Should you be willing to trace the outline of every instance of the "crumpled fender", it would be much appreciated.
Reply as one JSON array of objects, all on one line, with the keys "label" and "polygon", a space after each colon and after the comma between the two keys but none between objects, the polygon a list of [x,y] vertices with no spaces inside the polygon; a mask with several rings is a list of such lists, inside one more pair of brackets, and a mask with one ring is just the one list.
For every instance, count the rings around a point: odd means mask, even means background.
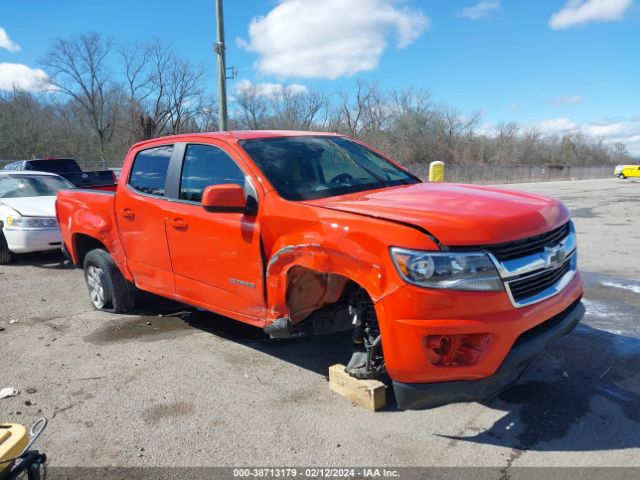
[{"label": "crumpled fender", "polygon": [[265,281],[267,314],[266,323],[269,324],[279,317],[289,317],[290,312],[287,303],[287,290],[290,285],[289,279],[291,268],[298,266],[318,273],[339,275],[358,284],[365,290],[374,303],[379,301],[405,284],[395,270],[389,251],[390,246],[438,250],[438,246],[421,229],[393,221],[313,206],[300,202],[287,202],[285,206],[277,195],[267,195],[263,201],[262,212],[261,235],[265,260]]},{"label": "crumpled fender", "polygon": [[288,273],[294,267],[301,267],[321,273],[326,273],[340,275],[357,283],[366,290],[374,304],[403,285],[393,281],[389,281],[387,273],[387,266],[377,263],[370,263],[359,259],[345,252],[331,249],[318,244],[285,245],[270,258],[266,268],[266,279],[267,297],[269,304],[267,323],[271,323],[275,319],[289,314],[287,303]]},{"label": "crumpled fender", "polygon": [[268,315],[268,322],[288,313],[288,308],[286,302],[286,293],[288,285],[288,273],[291,268],[298,266],[322,273],[338,274],[356,282],[366,289],[373,301],[377,301],[389,292],[385,292],[385,272],[382,265],[368,263],[352,256],[345,252],[329,249],[318,244],[298,244],[296,245],[288,245],[280,249],[270,258],[266,268],[267,287],[267,298],[271,300]]}]

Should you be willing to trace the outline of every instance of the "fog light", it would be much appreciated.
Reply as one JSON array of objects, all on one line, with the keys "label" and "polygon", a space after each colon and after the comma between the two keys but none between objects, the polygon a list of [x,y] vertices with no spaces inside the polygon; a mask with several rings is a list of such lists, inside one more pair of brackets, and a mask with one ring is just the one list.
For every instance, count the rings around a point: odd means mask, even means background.
[{"label": "fog light", "polygon": [[450,354],[453,346],[453,338],[450,336],[428,336],[427,342],[428,348],[432,349],[436,353],[441,356],[446,356]]},{"label": "fog light", "polygon": [[433,365],[442,366],[470,365],[477,363],[486,352],[490,346],[492,339],[491,334],[463,334],[461,335],[431,335],[426,338],[427,356],[429,360]]}]

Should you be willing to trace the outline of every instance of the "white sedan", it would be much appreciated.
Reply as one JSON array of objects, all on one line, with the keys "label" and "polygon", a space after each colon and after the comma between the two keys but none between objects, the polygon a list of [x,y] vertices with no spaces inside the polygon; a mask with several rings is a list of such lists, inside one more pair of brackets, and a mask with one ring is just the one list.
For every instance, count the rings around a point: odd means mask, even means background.
[{"label": "white sedan", "polygon": [[0,264],[10,263],[13,259],[15,254],[61,249],[61,237],[55,213],[55,207],[56,195],[59,190],[75,188],[72,184],[58,175],[42,172],[16,171],[0,171]]}]

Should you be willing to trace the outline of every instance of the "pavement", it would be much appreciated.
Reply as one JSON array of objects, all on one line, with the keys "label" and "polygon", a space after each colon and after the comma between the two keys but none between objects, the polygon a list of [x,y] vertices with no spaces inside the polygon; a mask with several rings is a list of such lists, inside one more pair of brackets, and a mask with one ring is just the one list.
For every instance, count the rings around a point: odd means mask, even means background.
[{"label": "pavement", "polygon": [[579,236],[580,263],[586,282],[585,304],[588,311],[581,325],[533,363],[518,383],[495,399],[480,403],[460,403],[422,411],[399,411],[391,401],[386,410],[372,414],[329,390],[326,377],[329,365],[348,360],[349,334],[270,341],[258,330],[215,315],[150,298],[132,315],[115,315],[92,310],[81,271],[69,267],[58,254],[33,254],[0,269],[0,388],[12,386],[21,391],[17,397],[0,399],[0,419],[29,425],[43,415],[50,421],[38,444],[53,466],[421,466],[492,466],[504,471],[517,466],[640,466],[640,182],[612,179],[505,186],[561,197],[572,211]]}]

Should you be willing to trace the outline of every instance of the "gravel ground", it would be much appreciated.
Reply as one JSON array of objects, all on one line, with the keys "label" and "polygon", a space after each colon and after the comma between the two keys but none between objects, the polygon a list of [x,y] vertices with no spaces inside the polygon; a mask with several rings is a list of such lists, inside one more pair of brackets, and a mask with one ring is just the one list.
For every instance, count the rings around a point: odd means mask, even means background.
[{"label": "gravel ground", "polygon": [[579,235],[581,268],[585,273],[587,314],[582,325],[534,363],[519,383],[493,400],[482,403],[462,403],[424,411],[399,411],[391,404],[384,412],[367,412],[329,390],[326,379],[328,365],[348,360],[349,335],[276,341],[265,339],[259,331],[218,316],[151,299],[133,315],[112,315],[92,310],[81,271],[69,268],[57,254],[26,255],[16,264],[0,267],[0,387],[13,386],[20,390],[19,396],[0,400],[0,419],[29,425],[42,415],[50,422],[38,445],[53,466],[267,466],[317,465],[462,466],[640,466],[640,235],[640,182],[598,180],[508,186],[561,197],[572,211]]}]

